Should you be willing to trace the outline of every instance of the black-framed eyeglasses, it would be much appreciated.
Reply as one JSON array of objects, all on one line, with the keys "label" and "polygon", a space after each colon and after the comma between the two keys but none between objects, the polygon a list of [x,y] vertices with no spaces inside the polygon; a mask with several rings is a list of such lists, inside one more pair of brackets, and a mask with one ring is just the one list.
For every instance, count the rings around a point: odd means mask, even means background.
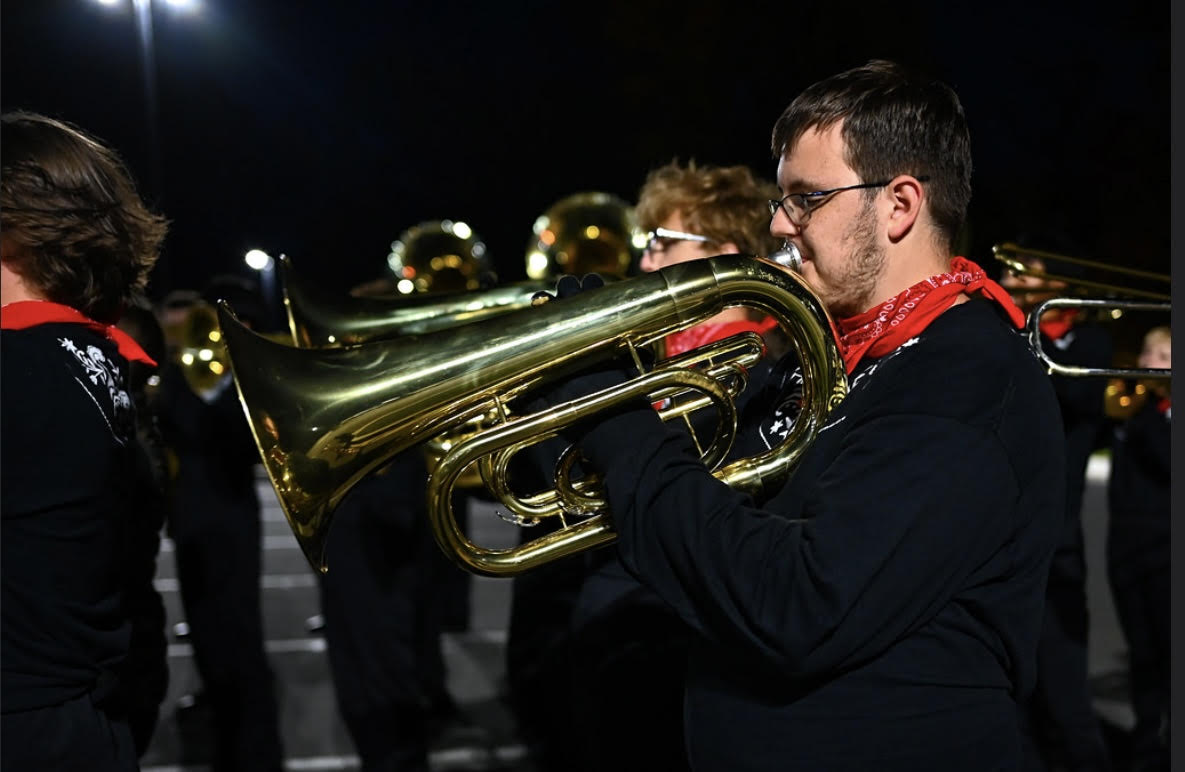
[{"label": "black-framed eyeglasses", "polygon": [[672,230],[659,227],[647,234],[646,250],[657,254],[665,251],[674,243],[680,241],[688,241],[700,243],[712,242],[710,238],[702,235]]},{"label": "black-framed eyeglasses", "polygon": [[[779,208],[783,209],[791,223],[797,228],[805,225],[813,211],[821,206],[834,194],[849,190],[881,188],[890,184],[893,180],[858,184],[817,191],[802,193],[791,193],[778,200],[767,200],[771,217],[775,217]],[[915,178],[920,182],[925,182],[929,180],[929,176],[920,176]]]}]

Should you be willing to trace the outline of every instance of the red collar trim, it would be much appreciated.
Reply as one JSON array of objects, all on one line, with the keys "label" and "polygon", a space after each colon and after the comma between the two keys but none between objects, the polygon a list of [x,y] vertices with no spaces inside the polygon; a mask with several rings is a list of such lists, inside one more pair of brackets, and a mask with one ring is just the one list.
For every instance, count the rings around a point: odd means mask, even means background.
[{"label": "red collar trim", "polygon": [[71,307],[49,301],[31,300],[9,303],[0,310],[0,329],[19,330],[50,323],[69,323],[80,324],[102,333],[116,344],[121,355],[129,361],[139,361],[154,367],[158,364],[150,357],[130,335],[113,325],[106,325],[92,319]]},{"label": "red collar trim", "polygon": [[1049,316],[1039,321],[1039,330],[1052,340],[1057,340],[1066,335],[1076,322],[1079,313],[1077,309],[1054,309]]}]

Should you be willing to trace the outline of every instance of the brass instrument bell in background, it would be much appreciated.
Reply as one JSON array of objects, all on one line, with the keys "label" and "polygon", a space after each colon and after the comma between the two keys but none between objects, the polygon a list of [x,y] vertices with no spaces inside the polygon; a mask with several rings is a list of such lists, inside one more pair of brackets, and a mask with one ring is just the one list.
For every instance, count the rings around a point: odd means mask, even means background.
[{"label": "brass instrument bell in background", "polygon": [[421,334],[498,315],[529,305],[534,294],[554,287],[554,282],[539,281],[515,283],[477,290],[454,292],[418,292],[410,295],[382,294],[334,295],[312,283],[304,280],[297,274],[290,257],[281,255],[278,261],[280,286],[292,344],[301,347],[343,346],[392,337]]},{"label": "brass instrument bell in background", "polygon": [[1107,417],[1114,420],[1126,420],[1139,411],[1155,388],[1153,384],[1142,380],[1133,382],[1123,379],[1113,379],[1108,382],[1104,394],[1104,412]]},{"label": "brass instrument bell in background", "polygon": [[536,219],[526,253],[526,274],[531,279],[543,279],[567,274],[580,276],[595,272],[607,278],[622,278],[628,275],[645,248],[645,236],[637,222],[633,207],[620,198],[607,192],[591,191],[572,194],[557,201]]},{"label": "brass instrument bell in background", "polygon": [[387,264],[393,275],[395,291],[401,294],[469,291],[493,285],[497,280],[485,243],[466,222],[450,220],[424,221],[407,229],[391,245],[391,250],[387,257]]},{"label": "brass instrument bell in background", "polygon": [[170,357],[179,367],[188,385],[195,394],[202,396],[209,394],[230,372],[229,362],[216,310],[211,304],[195,296],[178,300],[175,296],[171,301],[167,300],[162,310],[162,325]]}]

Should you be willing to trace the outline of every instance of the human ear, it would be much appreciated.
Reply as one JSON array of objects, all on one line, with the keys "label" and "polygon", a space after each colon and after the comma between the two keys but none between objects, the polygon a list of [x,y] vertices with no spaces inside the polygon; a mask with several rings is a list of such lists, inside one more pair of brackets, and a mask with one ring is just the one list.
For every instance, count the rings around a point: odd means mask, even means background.
[{"label": "human ear", "polygon": [[888,238],[895,242],[905,237],[912,229],[920,216],[925,197],[925,193],[921,181],[910,175],[900,175],[889,183],[888,189],[892,204],[888,222]]}]

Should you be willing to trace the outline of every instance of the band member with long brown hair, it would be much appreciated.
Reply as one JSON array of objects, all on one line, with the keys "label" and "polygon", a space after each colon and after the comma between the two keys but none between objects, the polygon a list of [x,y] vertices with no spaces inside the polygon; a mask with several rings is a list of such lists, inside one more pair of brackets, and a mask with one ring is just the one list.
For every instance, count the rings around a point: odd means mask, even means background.
[{"label": "band member with long brown hair", "polygon": [[0,316],[3,370],[0,495],[2,514],[2,597],[0,601],[0,685],[3,695],[0,767],[15,770],[129,771],[138,769],[138,756],[155,720],[156,704],[145,705],[138,688],[160,698],[166,677],[162,603],[152,584],[162,510],[146,453],[137,436],[137,415],[129,379],[129,362],[157,364],[130,335],[115,326],[123,311],[144,289],[168,228],[164,218],[145,207],[124,164],[112,150],[75,126],[41,115],[16,111],[0,118],[3,155],[0,182]]}]

